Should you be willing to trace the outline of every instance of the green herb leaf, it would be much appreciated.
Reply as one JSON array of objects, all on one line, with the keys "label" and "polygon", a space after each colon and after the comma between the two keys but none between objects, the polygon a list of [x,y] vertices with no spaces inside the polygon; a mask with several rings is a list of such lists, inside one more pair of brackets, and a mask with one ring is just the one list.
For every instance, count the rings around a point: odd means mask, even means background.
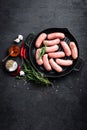
[{"label": "green herb leaf", "polygon": [[41,73],[40,73],[33,68],[28,60],[26,60],[26,66],[24,63],[24,69],[23,69],[25,73],[25,76],[26,80],[30,80],[40,84],[51,85],[52,84],[48,79],[48,78],[42,76]]},{"label": "green herb leaf", "polygon": [[46,45],[42,47],[39,53],[38,58],[39,59],[45,54],[46,50]]},{"label": "green herb leaf", "polygon": [[25,73],[25,76],[23,77],[19,76],[19,75],[15,77],[18,79],[24,79],[28,81],[32,81],[39,84],[45,84],[47,86],[48,85],[52,85],[52,84],[49,80],[48,78],[44,77],[43,76],[43,75],[34,69],[31,64],[29,60],[25,60],[25,63],[22,64],[22,68]]}]

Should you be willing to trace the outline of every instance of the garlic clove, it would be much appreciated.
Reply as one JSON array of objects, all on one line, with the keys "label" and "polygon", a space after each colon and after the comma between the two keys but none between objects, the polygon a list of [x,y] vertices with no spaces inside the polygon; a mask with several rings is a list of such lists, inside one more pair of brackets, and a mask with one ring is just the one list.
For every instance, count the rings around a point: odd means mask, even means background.
[{"label": "garlic clove", "polygon": [[14,42],[19,43],[20,41],[20,39],[18,38],[14,40]]},{"label": "garlic clove", "polygon": [[23,35],[18,35],[18,39],[23,40]]},{"label": "garlic clove", "polygon": [[25,74],[25,73],[22,69],[20,72],[20,76],[24,76]]}]

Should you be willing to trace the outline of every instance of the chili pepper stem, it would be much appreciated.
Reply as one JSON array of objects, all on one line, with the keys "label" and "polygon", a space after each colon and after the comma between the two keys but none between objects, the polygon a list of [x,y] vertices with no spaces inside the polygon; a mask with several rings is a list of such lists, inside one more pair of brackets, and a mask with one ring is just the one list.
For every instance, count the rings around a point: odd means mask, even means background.
[{"label": "chili pepper stem", "polygon": [[22,62],[22,66],[24,63],[23,56],[22,58],[21,56]]}]

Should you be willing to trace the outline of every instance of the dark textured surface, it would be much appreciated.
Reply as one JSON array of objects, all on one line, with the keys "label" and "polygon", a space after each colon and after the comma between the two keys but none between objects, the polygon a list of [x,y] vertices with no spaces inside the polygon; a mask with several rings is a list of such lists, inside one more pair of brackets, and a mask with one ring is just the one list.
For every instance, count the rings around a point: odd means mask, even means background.
[{"label": "dark textured surface", "polygon": [[78,72],[73,72],[64,78],[58,79],[53,80],[53,86],[51,87],[40,86],[33,83],[27,83],[23,81],[18,81],[11,77],[0,69],[0,130],[87,130],[87,73],[87,1],[85,0],[46,0],[7,0],[0,0],[0,61],[4,57],[7,49],[12,43],[13,39],[19,34],[23,34],[25,39],[30,32],[35,32],[36,34],[44,29],[51,27],[67,27],[77,40],[79,45],[80,51],[80,55],[85,61],[83,68]]}]

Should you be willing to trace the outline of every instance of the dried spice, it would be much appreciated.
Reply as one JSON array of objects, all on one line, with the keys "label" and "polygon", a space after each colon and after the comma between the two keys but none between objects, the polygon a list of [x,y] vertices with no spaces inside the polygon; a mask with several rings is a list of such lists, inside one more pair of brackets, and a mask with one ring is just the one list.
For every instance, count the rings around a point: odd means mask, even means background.
[{"label": "dried spice", "polygon": [[20,51],[20,50],[19,46],[15,45],[13,45],[9,48],[9,52],[10,56],[15,57],[19,55]]}]

